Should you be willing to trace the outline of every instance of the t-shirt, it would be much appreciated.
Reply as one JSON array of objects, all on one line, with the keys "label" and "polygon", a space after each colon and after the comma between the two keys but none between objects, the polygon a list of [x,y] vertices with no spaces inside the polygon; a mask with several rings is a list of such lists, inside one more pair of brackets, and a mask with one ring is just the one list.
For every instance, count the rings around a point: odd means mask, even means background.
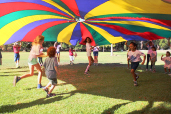
[{"label": "t-shirt", "polygon": [[44,64],[43,65],[45,68],[45,73],[48,79],[49,78],[57,78],[55,67],[56,66],[58,66],[57,62],[57,58],[55,57],[48,57],[47,59],[46,57]]},{"label": "t-shirt", "polygon": [[72,56],[73,56],[73,52],[76,50],[70,49],[69,51],[69,55]]},{"label": "t-shirt", "polygon": [[157,52],[155,51],[151,51],[150,55],[151,59],[151,60],[155,59],[156,56],[156,62],[157,60]]},{"label": "t-shirt", "polygon": [[148,53],[149,55],[152,51],[152,49],[150,49],[154,46],[151,46],[147,45],[148,51],[147,55]]},{"label": "t-shirt", "polygon": [[91,53],[91,44],[90,43],[86,43],[86,49],[87,53]]},{"label": "t-shirt", "polygon": [[30,61],[34,58],[37,58],[37,56],[35,56],[40,54],[40,48],[41,48],[40,44],[36,45],[33,45],[31,49],[29,57]]},{"label": "t-shirt", "polygon": [[13,49],[14,53],[19,53],[20,49],[20,46],[13,46]]},{"label": "t-shirt", "polygon": [[60,52],[61,45],[57,45],[56,50],[56,52]]},{"label": "t-shirt", "polygon": [[142,60],[140,56],[145,56],[145,54],[138,50],[134,51],[133,53],[133,51],[129,51],[128,54],[128,58],[129,58],[131,62],[142,62]]},{"label": "t-shirt", "polygon": [[163,57],[162,60],[163,61],[165,62],[165,65],[171,65],[171,57]]},{"label": "t-shirt", "polygon": [[98,52],[99,50],[99,46],[95,46],[93,50],[94,52]]}]

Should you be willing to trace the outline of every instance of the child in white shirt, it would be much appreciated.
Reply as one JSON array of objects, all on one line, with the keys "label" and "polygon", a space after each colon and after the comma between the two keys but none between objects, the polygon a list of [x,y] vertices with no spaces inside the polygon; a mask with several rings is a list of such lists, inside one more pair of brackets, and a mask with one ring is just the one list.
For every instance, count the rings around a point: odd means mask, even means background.
[{"label": "child in white shirt", "polygon": [[[138,50],[136,50],[137,46],[136,43],[132,42],[131,42],[129,46],[131,50],[131,51],[128,52],[128,61],[132,62],[131,63],[131,73],[134,79],[134,86],[135,86],[139,85],[137,83],[137,79],[140,77],[136,75],[135,72],[135,71],[138,67],[140,62],[142,62],[141,64],[143,65],[145,61],[146,56],[145,56],[146,55]],[[144,56],[143,62],[142,61],[141,57],[139,56]]]},{"label": "child in white shirt", "polygon": [[168,70],[170,75],[171,64],[171,60],[170,53],[168,50],[166,53],[166,57],[163,57],[163,55],[161,56],[161,60],[165,62],[164,68],[166,75],[167,73],[166,67]]}]

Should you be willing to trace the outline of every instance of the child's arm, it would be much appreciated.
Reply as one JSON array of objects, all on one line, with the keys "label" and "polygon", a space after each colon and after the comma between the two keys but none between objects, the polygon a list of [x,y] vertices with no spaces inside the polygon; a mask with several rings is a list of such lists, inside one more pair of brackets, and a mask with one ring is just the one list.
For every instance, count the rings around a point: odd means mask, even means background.
[{"label": "child's arm", "polygon": [[163,54],[161,57],[161,61],[163,58]]},{"label": "child's arm", "polygon": [[146,55],[144,55],[143,62],[142,61],[141,65],[144,65],[146,57]]},{"label": "child's arm", "polygon": [[128,48],[129,46],[127,44],[128,41],[126,41],[125,44]]},{"label": "child's arm", "polygon": [[57,74],[58,76],[59,74],[59,73],[57,69],[57,66],[54,67]]}]

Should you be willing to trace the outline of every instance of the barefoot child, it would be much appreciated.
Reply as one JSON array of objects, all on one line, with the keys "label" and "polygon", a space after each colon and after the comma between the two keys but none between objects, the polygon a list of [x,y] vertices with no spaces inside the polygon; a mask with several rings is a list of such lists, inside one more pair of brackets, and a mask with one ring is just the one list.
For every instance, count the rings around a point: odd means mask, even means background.
[{"label": "barefoot child", "polygon": [[166,53],[166,57],[163,57],[163,55],[161,56],[161,60],[165,62],[164,68],[165,72],[166,75],[167,73],[166,67],[168,70],[170,75],[171,62],[170,52],[168,50]]},{"label": "barefoot child", "polygon": [[42,71],[40,66],[38,62],[37,61],[37,57],[41,56],[42,55],[44,54],[42,53],[40,53],[40,49],[44,41],[44,36],[40,35],[36,37],[32,43],[32,49],[31,49],[28,61],[30,71],[31,72],[20,77],[16,76],[14,78],[13,85],[15,86],[18,81],[24,78],[26,78],[34,75],[34,67],[37,69],[38,73],[38,84],[37,88],[39,89],[42,88],[41,82],[42,76]]},{"label": "barefoot child", "polygon": [[90,46],[92,45],[90,44],[91,42],[91,40],[88,36],[85,40],[86,46],[86,50],[89,63],[86,69],[84,74],[88,74],[89,68],[92,64],[93,62],[94,64],[94,61],[91,55],[91,50],[94,48]]},{"label": "barefoot child", "polygon": [[152,67],[152,72],[156,72],[155,67],[155,63],[157,60],[157,55],[156,48],[154,46],[151,48],[152,50],[150,54],[150,58]]},{"label": "barefoot child", "polygon": [[21,47],[21,43],[20,41],[20,46],[16,41],[13,46],[14,56],[14,60],[16,64],[16,68],[17,68],[21,67],[19,65],[20,54],[19,53]]},{"label": "barefoot child", "polygon": [[[43,65],[45,68],[45,73],[47,77],[49,80],[49,82],[43,90],[47,92],[47,97],[46,95],[47,99],[49,97],[55,96],[56,94],[51,93],[57,84],[57,72],[58,74],[57,68],[58,64],[57,63],[57,58],[55,57],[56,51],[55,47],[52,46],[48,48],[47,53],[47,55],[50,57],[46,58],[46,59]],[[48,92],[48,88],[50,87],[50,89]]]},{"label": "barefoot child", "polygon": [[139,65],[139,63],[143,60],[139,57],[142,56],[144,56],[144,58],[142,63],[141,64],[143,65],[145,61],[146,56],[145,56],[146,55],[138,50],[136,50],[137,46],[136,43],[132,42],[131,42],[129,46],[131,50],[132,51],[129,51],[128,55],[128,59],[131,63],[131,73],[133,77],[134,81],[134,86],[137,86],[138,85],[137,80],[137,79],[140,77],[136,75],[135,72]]}]

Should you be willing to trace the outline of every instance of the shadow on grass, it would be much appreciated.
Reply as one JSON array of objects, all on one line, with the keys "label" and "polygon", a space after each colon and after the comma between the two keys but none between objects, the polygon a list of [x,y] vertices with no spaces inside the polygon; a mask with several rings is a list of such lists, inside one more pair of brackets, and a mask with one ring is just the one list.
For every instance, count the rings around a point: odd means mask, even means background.
[{"label": "shadow on grass", "polygon": [[[148,105],[144,108],[140,110],[131,113],[151,112],[150,108],[151,109],[155,101],[158,101],[171,102],[171,97],[168,95],[171,95],[171,87],[170,82],[171,84],[171,78],[167,75],[162,73],[164,72],[163,65],[156,65],[156,73],[153,73],[149,71],[147,73],[145,70],[145,66],[140,65],[138,69],[137,68],[137,72],[139,76],[138,82],[139,86],[135,87],[134,87],[133,83],[132,79],[133,80],[130,70],[127,69],[127,65],[125,64],[119,64],[111,63],[103,64],[99,64],[99,66],[91,66],[90,69],[89,75],[84,75],[84,71],[87,65],[86,63],[81,63],[83,64],[76,64],[72,66],[71,65],[65,66],[60,66],[59,68],[61,75],[58,76],[58,79],[63,81],[67,83],[67,84],[71,84],[76,88],[79,93],[101,96],[118,99],[129,100],[132,102],[141,101],[147,101]],[[127,103],[126,104],[122,103],[124,104],[115,105],[108,109],[107,109],[102,113],[108,113],[108,112],[112,113],[120,107],[126,105]],[[171,109],[165,109],[164,107],[159,109],[155,109],[160,111],[165,110],[167,113],[171,111]]]}]

